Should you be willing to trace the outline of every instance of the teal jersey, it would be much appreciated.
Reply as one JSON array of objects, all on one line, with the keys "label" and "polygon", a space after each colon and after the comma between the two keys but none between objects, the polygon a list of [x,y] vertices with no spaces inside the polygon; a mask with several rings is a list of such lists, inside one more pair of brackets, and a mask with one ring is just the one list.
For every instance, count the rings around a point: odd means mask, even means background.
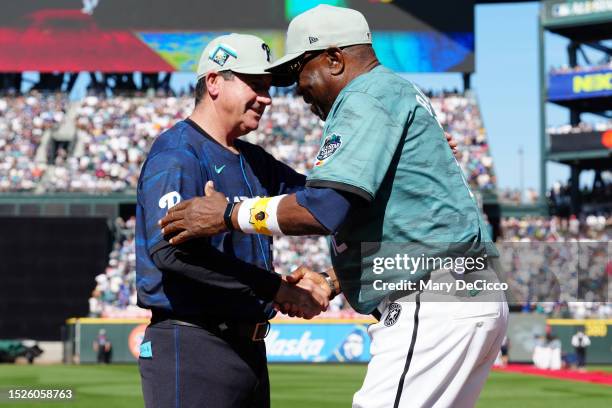
[{"label": "teal jersey", "polygon": [[[366,201],[365,205],[352,207],[344,223],[333,237],[331,246],[332,262],[344,293],[351,305],[359,312],[370,313],[389,292],[371,289],[373,280],[396,281],[400,279],[417,280],[426,273],[411,275],[398,271],[378,276],[362,266],[362,243],[459,243],[490,242],[477,203],[449,146],[429,100],[415,85],[382,66],[378,66],[369,72],[357,77],[342,90],[333,104],[325,125],[320,150],[307,180],[307,186],[332,188],[356,194]],[[422,246],[416,246],[413,256],[422,256]]]}]

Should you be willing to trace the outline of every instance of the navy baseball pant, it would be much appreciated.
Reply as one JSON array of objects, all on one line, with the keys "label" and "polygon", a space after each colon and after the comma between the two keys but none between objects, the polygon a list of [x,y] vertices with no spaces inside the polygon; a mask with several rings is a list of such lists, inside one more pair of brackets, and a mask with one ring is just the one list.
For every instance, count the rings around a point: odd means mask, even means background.
[{"label": "navy baseball pant", "polygon": [[139,363],[144,399],[146,408],[177,408],[181,407],[218,408],[266,408],[270,407],[269,390],[269,382],[265,346],[263,341],[255,342],[247,338],[219,336],[201,328],[172,324],[166,321],[150,325],[146,330]]}]

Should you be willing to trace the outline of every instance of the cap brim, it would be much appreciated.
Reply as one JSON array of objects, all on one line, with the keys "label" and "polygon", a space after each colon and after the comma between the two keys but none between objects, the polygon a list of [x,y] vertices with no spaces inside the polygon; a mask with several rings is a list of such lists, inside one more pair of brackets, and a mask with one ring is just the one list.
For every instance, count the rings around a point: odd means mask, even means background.
[{"label": "cap brim", "polygon": [[232,68],[228,68],[228,70],[237,73],[251,75],[268,75],[271,73],[267,71],[266,70],[267,67],[257,66],[249,66],[251,67]]},{"label": "cap brim", "polygon": [[274,75],[273,84],[276,86],[290,86],[296,82],[296,78],[292,75],[290,75],[289,70],[290,63],[301,56],[306,52],[304,51],[296,53],[291,53],[287,54],[270,65],[266,70]]},{"label": "cap brim", "polygon": [[296,81],[285,74],[268,71],[268,67],[263,68],[259,66],[260,67],[250,67],[229,69],[232,71],[240,74],[251,75],[272,75],[272,86],[279,87],[286,87],[291,85]]}]

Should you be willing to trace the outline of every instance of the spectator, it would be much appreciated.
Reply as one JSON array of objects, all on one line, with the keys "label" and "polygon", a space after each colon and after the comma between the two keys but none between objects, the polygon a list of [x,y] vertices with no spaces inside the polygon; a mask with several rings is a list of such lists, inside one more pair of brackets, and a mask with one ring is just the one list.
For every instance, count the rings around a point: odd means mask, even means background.
[{"label": "spectator", "polygon": [[97,362],[100,363],[108,364],[111,362],[112,354],[112,343],[107,338],[105,329],[100,329],[98,334],[96,338],[93,343],[93,349],[97,354]]},{"label": "spectator", "polygon": [[39,187],[47,167],[45,163],[37,163],[35,159],[37,151],[46,132],[55,128],[62,122],[67,104],[67,96],[60,94],[43,95],[37,92],[33,92],[22,96],[0,97],[0,192],[11,191],[33,191]]},{"label": "spectator", "polygon": [[577,360],[576,359],[578,371],[586,371],[585,365],[586,363],[586,355],[587,349],[591,344],[590,338],[580,329],[574,335],[571,340],[572,345],[575,351]]}]

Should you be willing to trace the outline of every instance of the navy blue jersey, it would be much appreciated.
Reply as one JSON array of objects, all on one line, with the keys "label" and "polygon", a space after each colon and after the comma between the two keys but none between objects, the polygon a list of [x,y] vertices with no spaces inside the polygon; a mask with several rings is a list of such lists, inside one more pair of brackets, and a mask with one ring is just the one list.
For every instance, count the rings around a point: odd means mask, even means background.
[{"label": "navy blue jersey", "polygon": [[[157,223],[172,206],[183,200],[203,195],[204,184],[209,180],[214,181],[215,189],[235,201],[258,196],[272,196],[294,192],[304,188],[305,177],[272,157],[260,147],[237,139],[235,146],[241,154],[234,154],[218,143],[192,121],[188,119],[180,122],[157,138],[142,169],[138,185],[136,239],[138,304],[142,307],[169,312],[178,316],[212,316],[233,319],[260,321],[262,316],[269,317],[269,302],[274,293],[266,288],[273,277],[271,238],[263,235],[244,234],[236,231],[221,234],[208,238],[195,240],[175,250],[162,235]],[[168,257],[177,258],[171,261],[184,267],[175,269],[160,267]],[[176,252],[163,253],[164,260],[155,259],[162,251],[171,249]],[[182,272],[188,269],[191,274]]]}]

